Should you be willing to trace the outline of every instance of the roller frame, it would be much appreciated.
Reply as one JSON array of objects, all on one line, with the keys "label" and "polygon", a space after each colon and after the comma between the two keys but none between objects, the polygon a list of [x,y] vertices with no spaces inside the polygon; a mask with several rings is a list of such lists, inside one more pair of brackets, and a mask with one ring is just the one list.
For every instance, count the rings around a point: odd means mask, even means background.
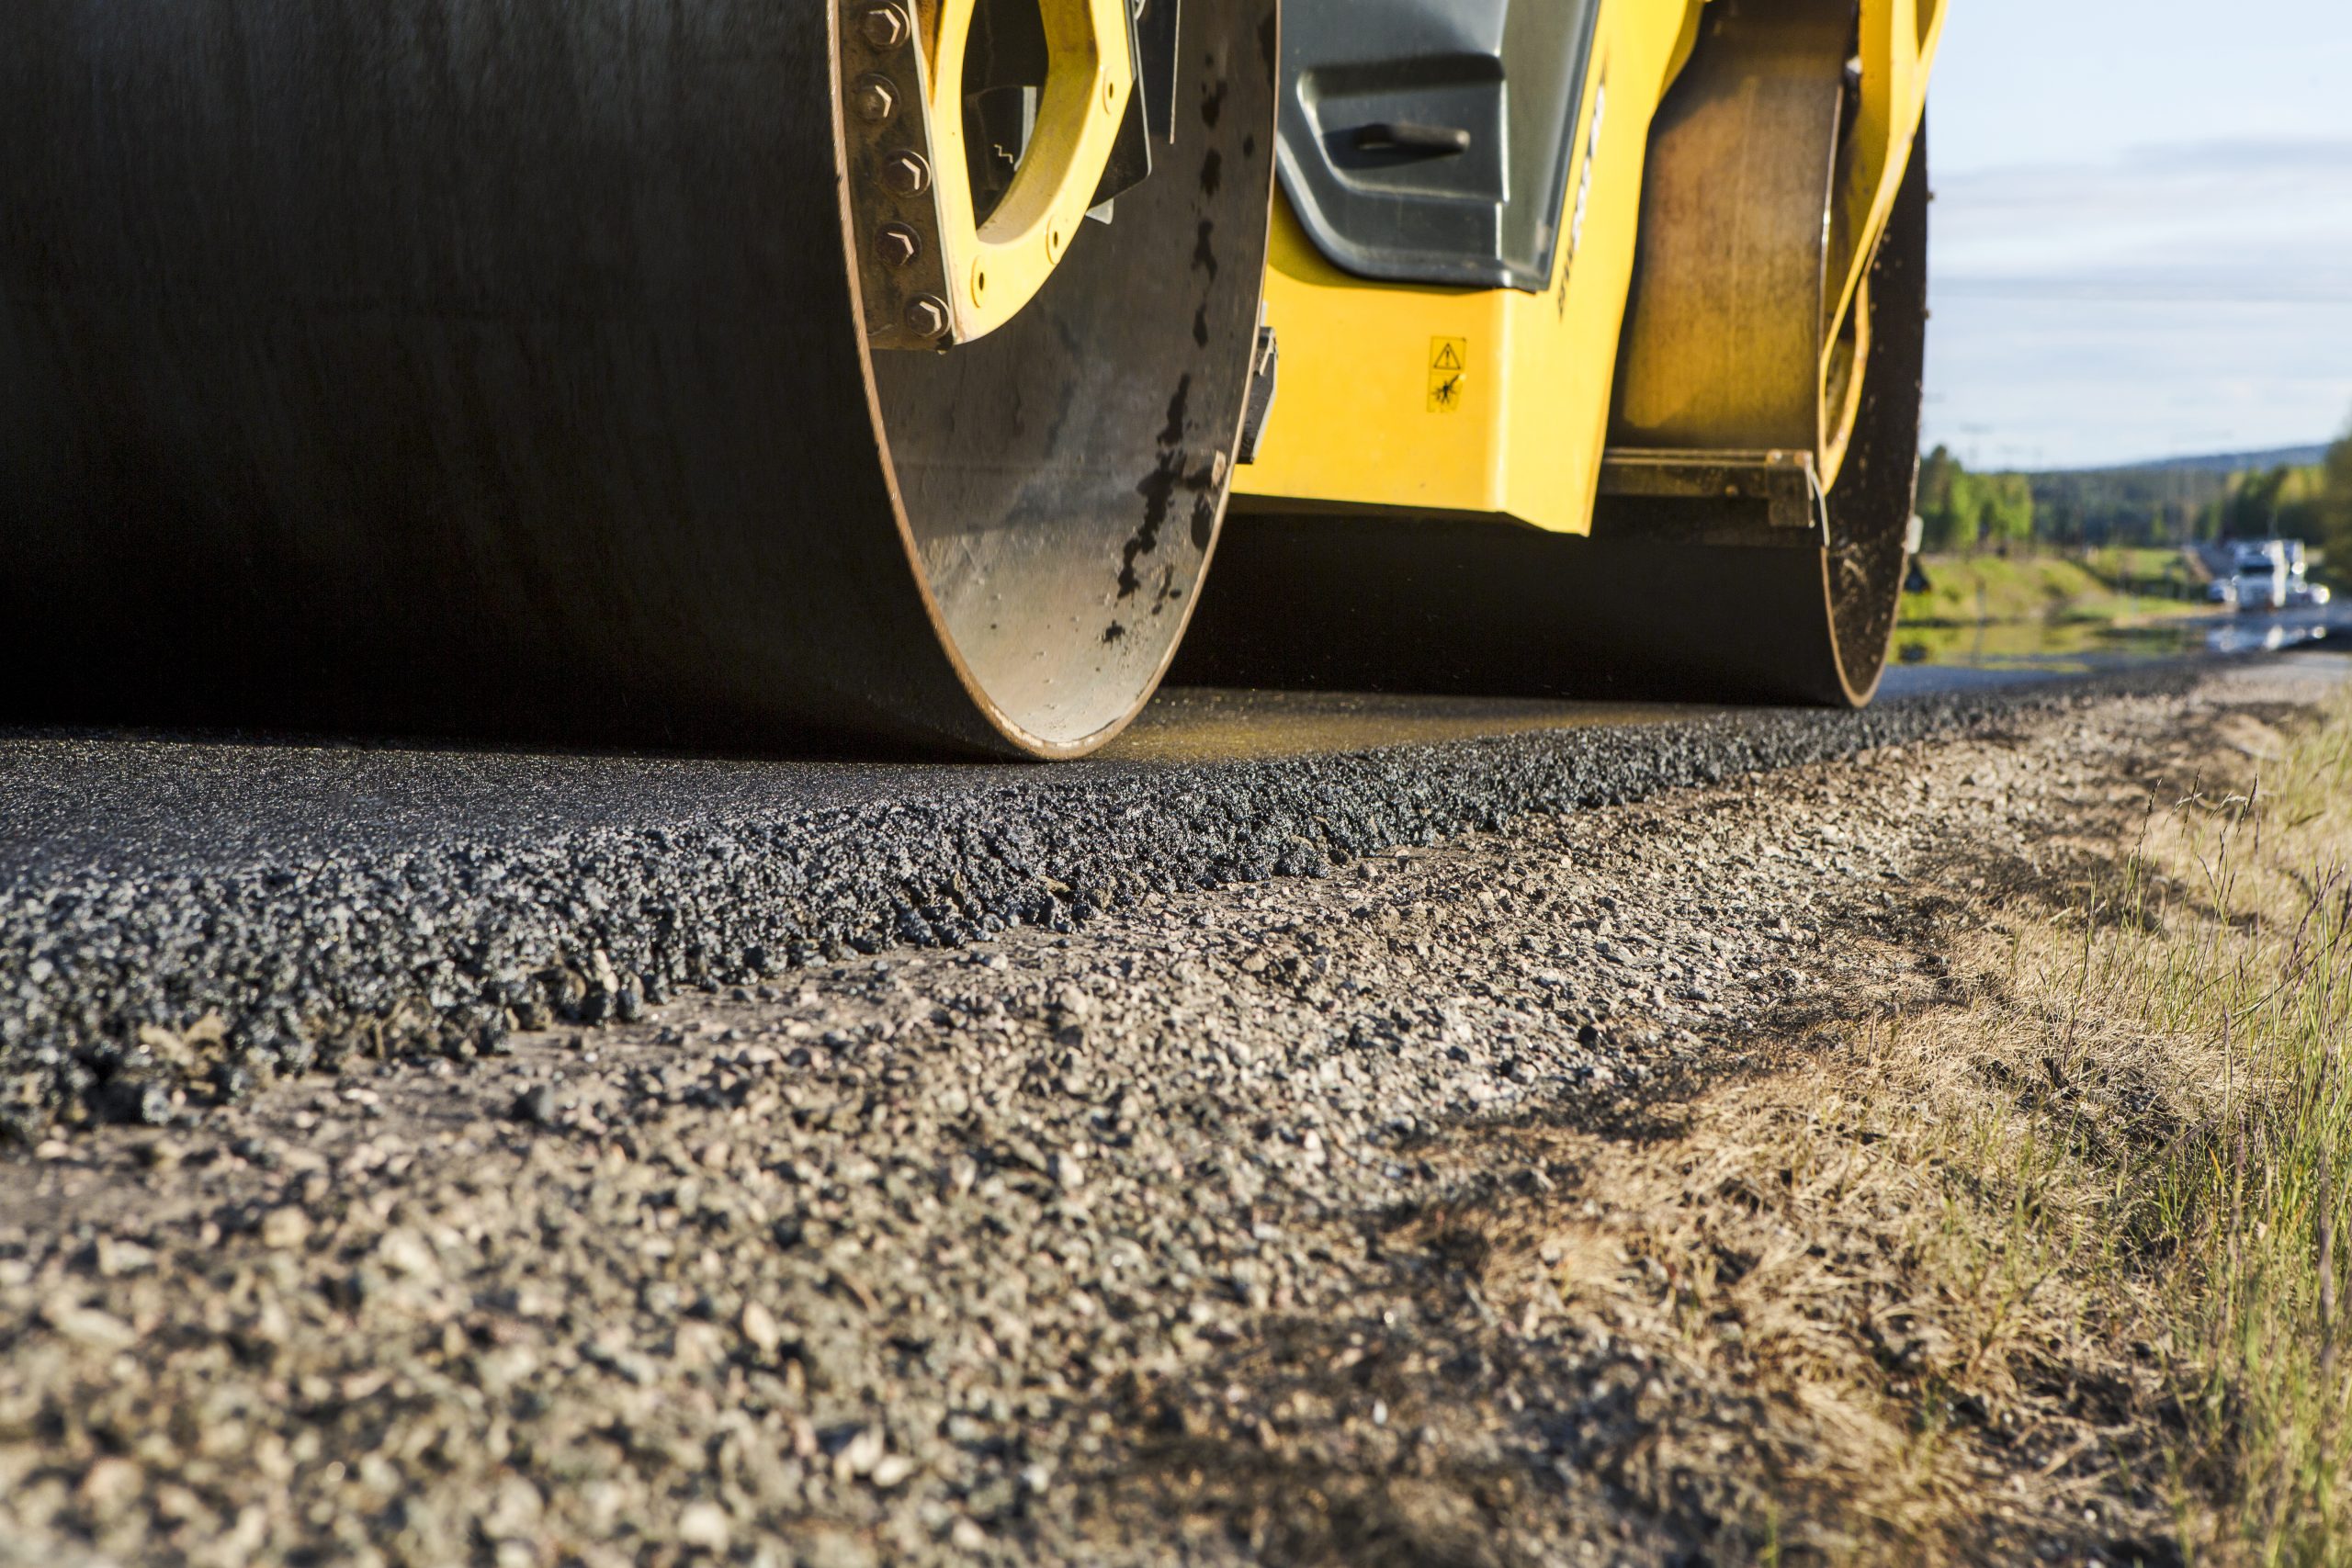
[{"label": "roller frame", "polygon": [[1202,684],[1743,701],[1858,705],[1870,701],[1886,662],[1917,479],[1927,303],[1927,135],[1917,133],[1861,298],[1871,310],[1865,370],[1840,476],[1823,498],[1826,516],[1793,527],[1792,475],[1815,492],[1809,450],[1753,455],[1712,449],[1643,452],[1600,494],[1588,537],[1481,517],[1389,510],[1253,510],[1234,519],[1175,677]]}]

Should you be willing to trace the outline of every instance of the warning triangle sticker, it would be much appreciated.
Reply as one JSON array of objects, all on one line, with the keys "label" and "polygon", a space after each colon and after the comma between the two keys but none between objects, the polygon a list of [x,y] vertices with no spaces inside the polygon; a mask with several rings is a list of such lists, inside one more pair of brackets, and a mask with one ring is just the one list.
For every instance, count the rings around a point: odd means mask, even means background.
[{"label": "warning triangle sticker", "polygon": [[1447,341],[1442,346],[1432,364],[1433,368],[1451,371],[1461,370],[1464,367],[1464,362],[1455,344]]}]

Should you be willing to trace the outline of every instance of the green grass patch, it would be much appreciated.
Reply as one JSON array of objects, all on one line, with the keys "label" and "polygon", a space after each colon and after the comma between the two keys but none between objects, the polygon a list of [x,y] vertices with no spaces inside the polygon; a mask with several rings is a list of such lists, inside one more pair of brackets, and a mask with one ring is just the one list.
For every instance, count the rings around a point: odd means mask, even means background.
[{"label": "green grass patch", "polygon": [[2078,561],[2056,556],[1931,555],[1922,558],[1931,586],[1927,592],[1905,595],[1902,620],[1908,626],[1972,626],[1988,623],[2131,625],[2150,619],[2211,612],[2200,601],[2120,591],[2115,584],[2132,581],[2153,583],[2164,580],[2164,567],[2155,558],[2169,558],[2170,552],[2112,552],[2098,562],[2106,575]]}]

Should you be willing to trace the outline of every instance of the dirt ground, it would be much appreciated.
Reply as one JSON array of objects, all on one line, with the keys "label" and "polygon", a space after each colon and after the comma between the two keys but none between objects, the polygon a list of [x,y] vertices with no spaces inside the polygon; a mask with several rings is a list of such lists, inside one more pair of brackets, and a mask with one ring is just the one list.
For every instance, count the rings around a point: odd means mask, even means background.
[{"label": "dirt ground", "polygon": [[2185,696],[2113,697],[1979,739],[1916,745],[1352,862],[1326,875],[1156,898],[1061,936],[1025,931],[969,950],[900,953],[667,1005],[622,1028],[522,1037],[514,1055],[470,1067],[395,1061],[278,1085],[187,1130],[110,1129],[0,1158],[0,1564],[883,1562],[1724,1563],[1755,1561],[2174,1562],[2177,1515],[2162,1469],[2163,1357],[2036,1244],[2001,1242],[2009,1189],[1976,1179],[1958,1130],[1925,1144],[1884,1115],[1917,1070],[2033,1071],[2031,1049],[1967,1035],[2022,920],[2048,916],[2126,852],[2155,795],[2290,724],[2338,678],[2313,664],[2241,668]]}]

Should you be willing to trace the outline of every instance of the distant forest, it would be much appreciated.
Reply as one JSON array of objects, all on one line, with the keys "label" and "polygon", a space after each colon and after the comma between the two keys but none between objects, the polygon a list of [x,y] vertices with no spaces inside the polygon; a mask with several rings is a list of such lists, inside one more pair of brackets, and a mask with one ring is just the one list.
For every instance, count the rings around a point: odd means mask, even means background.
[{"label": "distant forest", "polygon": [[2277,461],[2278,456],[2169,461],[2114,468],[2034,473],[1971,471],[1941,446],[1923,457],[1918,503],[1928,549],[1948,551],[2039,542],[2061,547],[2170,546],[2237,537],[2294,536],[2326,550],[2338,571],[2352,576],[2352,432],[2324,450],[2284,454],[2309,461]]}]

